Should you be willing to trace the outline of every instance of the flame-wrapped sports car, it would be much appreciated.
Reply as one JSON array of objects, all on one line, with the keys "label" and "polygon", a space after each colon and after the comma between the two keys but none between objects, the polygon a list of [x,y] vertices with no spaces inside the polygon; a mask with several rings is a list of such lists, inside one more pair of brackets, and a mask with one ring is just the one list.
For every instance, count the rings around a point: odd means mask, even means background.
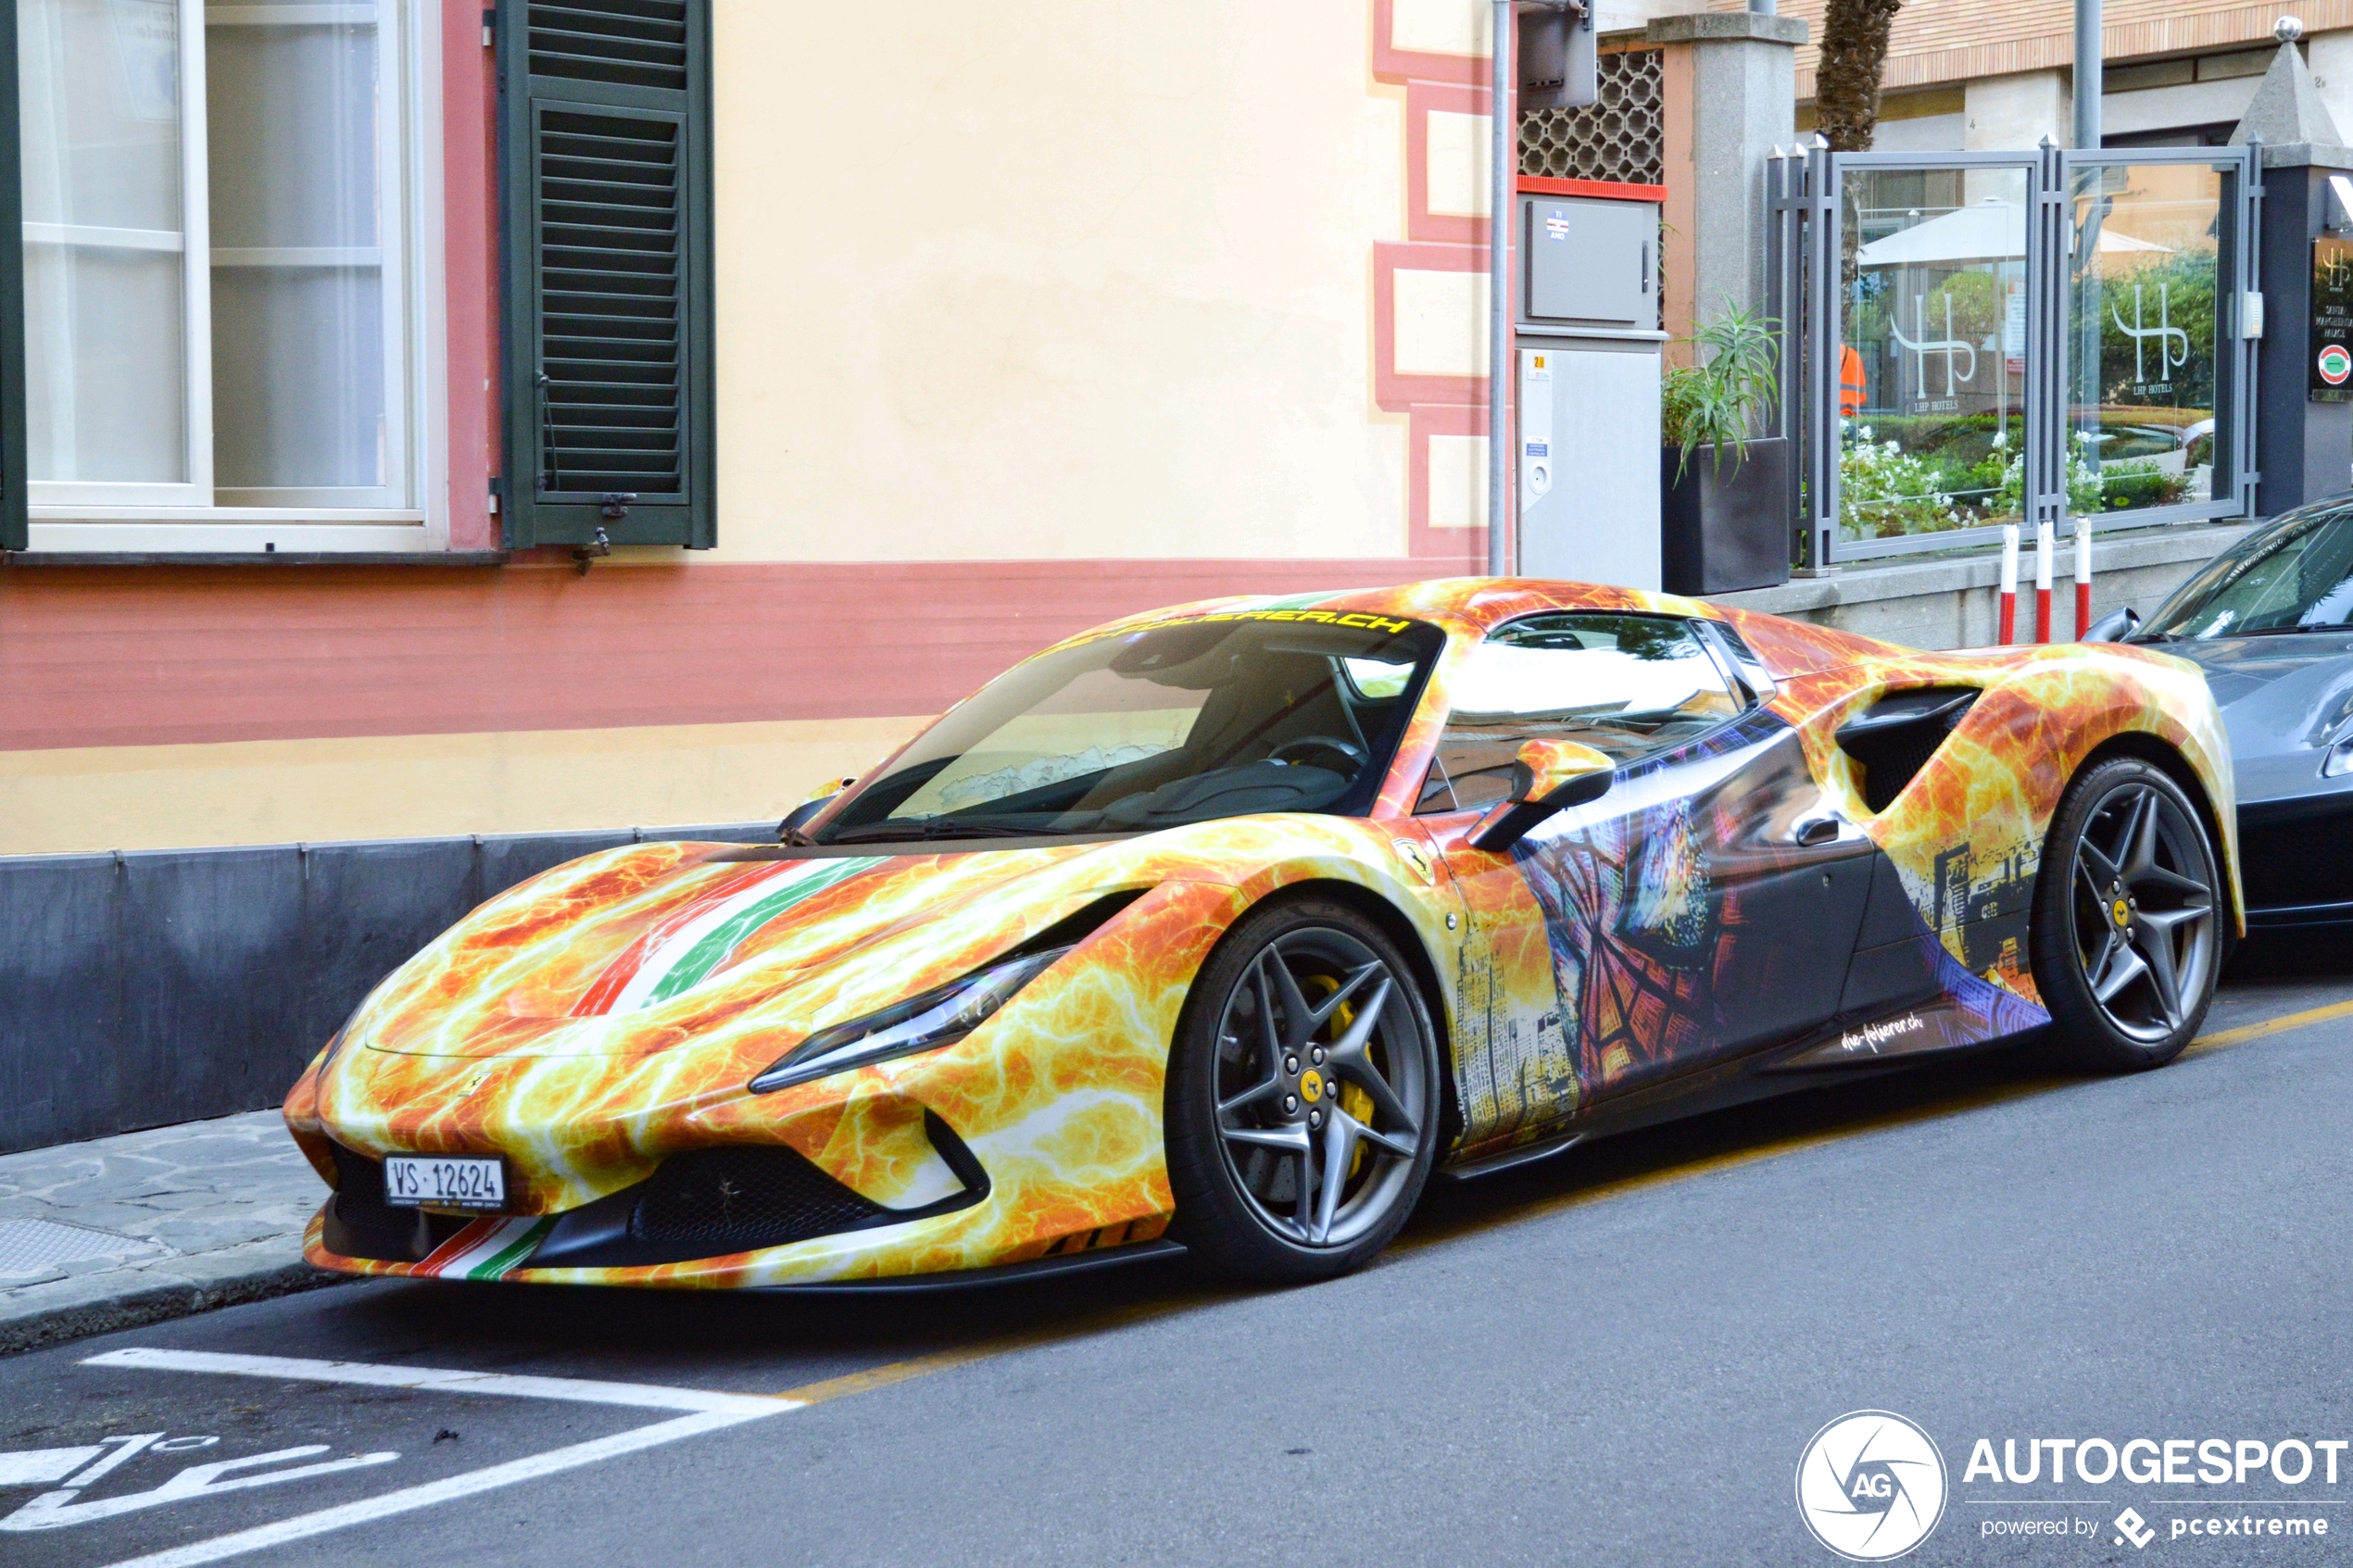
[{"label": "flame-wrapped sports car", "polygon": [[2194,1035],[2239,921],[2230,751],[2197,671],[2145,647],[2079,646],[1933,655],[1689,600],[1566,583],[1466,579],[1377,592],[1218,601],[1135,617],[1075,637],[1014,667],[865,776],[787,817],[777,846],[651,843],[585,857],[492,898],[377,987],[293,1087],[285,1115],[333,1194],[307,1237],[313,1262],[349,1273],[560,1283],[832,1288],[1036,1273],[1185,1248],[1218,1271],[1267,1280],[1315,1278],[1363,1263],[1399,1229],[1433,1171],[1491,1172],[1611,1131],[2033,1031],[2110,1070],[2161,1064]]}]

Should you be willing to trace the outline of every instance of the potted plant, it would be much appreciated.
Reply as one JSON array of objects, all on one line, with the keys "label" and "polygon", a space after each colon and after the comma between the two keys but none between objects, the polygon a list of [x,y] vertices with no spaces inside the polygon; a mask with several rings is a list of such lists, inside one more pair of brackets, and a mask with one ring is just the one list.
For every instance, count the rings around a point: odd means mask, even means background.
[{"label": "potted plant", "polygon": [[1786,438],[1758,433],[1772,415],[1777,395],[1778,346],[1772,329],[1756,312],[1734,307],[1722,311],[1687,341],[1701,354],[1700,363],[1669,370],[1662,380],[1662,561],[1664,588],[1672,593],[1705,595],[1779,584],[1790,574],[1789,456]]}]

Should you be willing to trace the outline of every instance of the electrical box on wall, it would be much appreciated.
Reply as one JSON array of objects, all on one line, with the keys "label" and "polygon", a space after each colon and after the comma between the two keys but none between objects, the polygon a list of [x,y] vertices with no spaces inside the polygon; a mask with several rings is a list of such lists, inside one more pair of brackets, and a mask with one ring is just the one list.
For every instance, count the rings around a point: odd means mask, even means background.
[{"label": "electrical box on wall", "polygon": [[1644,330],[1656,329],[1659,319],[1657,266],[1658,208],[1650,202],[1594,198],[1522,197],[1523,289],[1526,319],[1532,322]]},{"label": "electrical box on wall", "polygon": [[1518,107],[1522,114],[1591,106],[1598,100],[1597,20],[1593,0],[1575,0],[1518,10],[1515,57],[1519,65]]},{"label": "electrical box on wall", "polygon": [[1516,410],[1517,561],[1526,575],[1655,590],[1662,581],[1660,422],[1659,193],[1655,188],[1528,179],[1518,198]]},{"label": "electrical box on wall", "polygon": [[1522,574],[1656,591],[1662,581],[1658,470],[1660,405],[1659,357],[1655,344],[1592,338],[1537,339],[1523,330],[1519,342],[1518,395],[1520,567]]}]

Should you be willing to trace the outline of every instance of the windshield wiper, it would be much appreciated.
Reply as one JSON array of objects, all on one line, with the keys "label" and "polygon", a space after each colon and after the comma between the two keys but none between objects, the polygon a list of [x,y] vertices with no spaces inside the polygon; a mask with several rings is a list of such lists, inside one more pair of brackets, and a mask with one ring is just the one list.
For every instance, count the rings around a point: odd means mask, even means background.
[{"label": "windshield wiper", "polygon": [[2353,630],[2353,623],[2338,622],[2315,625],[2297,624],[2239,629],[2220,634],[2224,637],[2248,637],[2309,633],[2337,633]]}]

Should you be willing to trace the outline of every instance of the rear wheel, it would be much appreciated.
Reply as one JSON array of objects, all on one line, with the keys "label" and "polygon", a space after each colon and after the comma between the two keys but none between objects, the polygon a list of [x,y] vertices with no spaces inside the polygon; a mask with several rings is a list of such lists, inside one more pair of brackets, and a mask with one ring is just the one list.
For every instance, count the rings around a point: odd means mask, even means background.
[{"label": "rear wheel", "polygon": [[1169,1166],[1181,1234],[1196,1259],[1216,1272],[1270,1283],[1328,1278],[1366,1262],[1397,1233],[1417,1200],[1433,1160],[1441,1099],[1434,1028],[1407,961],[1386,934],[1356,910],[1337,902],[1304,897],[1252,912],[1229,934],[1200,974],[1172,1052],[1166,1094]]},{"label": "rear wheel", "polygon": [[2100,762],[2072,782],[2053,824],[2037,888],[2032,935],[2034,973],[2046,1005],[2074,1050],[2091,1065],[2111,1071],[2141,1070],[2169,1061],[2193,1038],[2209,1006],[2220,968],[2225,909],[2214,848],[2200,812],[2171,776],[2138,758]]}]

